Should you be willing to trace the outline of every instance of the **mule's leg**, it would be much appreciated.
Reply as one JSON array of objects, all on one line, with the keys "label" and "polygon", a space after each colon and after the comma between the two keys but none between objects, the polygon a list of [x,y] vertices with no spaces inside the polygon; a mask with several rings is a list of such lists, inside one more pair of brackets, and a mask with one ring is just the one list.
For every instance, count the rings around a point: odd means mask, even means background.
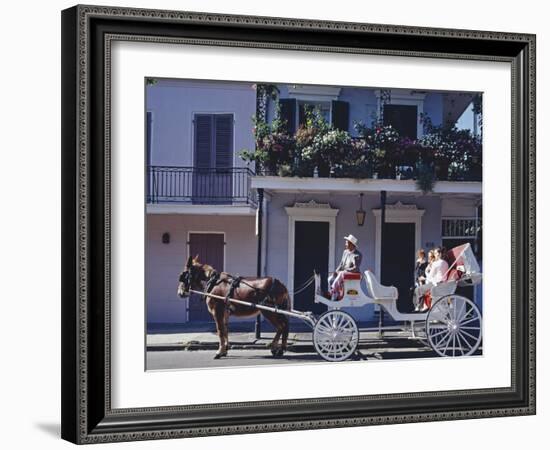
[{"label": "mule's leg", "polygon": [[229,330],[228,326],[229,318],[229,310],[226,308],[224,308],[223,323],[223,336],[224,338],[223,345],[224,352],[223,356],[226,356],[228,352],[229,344]]},{"label": "mule's leg", "polygon": [[283,325],[282,336],[281,350],[281,354],[285,354],[284,353],[287,349],[287,343],[289,332],[289,320],[287,316],[281,315],[280,317]]},{"label": "mule's leg", "polygon": [[[275,348],[274,352],[272,348],[272,353],[276,356],[282,356],[285,352],[287,348],[287,343],[289,331],[289,321],[287,316],[282,315],[278,314],[276,318],[277,324],[280,331],[281,340],[281,344]],[[279,342],[275,342],[274,345],[278,343]]]},{"label": "mule's leg", "polygon": [[280,338],[282,333],[283,333],[284,329],[283,325],[281,321],[281,315],[268,311],[262,311],[262,313],[276,329],[275,335],[270,345],[271,353],[275,356],[281,356],[283,353],[281,349],[278,344]]},{"label": "mule's leg", "polygon": [[226,341],[227,331],[225,319],[225,306],[222,304],[220,308],[219,301],[213,306],[210,311],[214,319],[216,326],[219,342],[219,346],[217,351],[213,359],[218,359],[222,357],[227,355],[227,350]]}]

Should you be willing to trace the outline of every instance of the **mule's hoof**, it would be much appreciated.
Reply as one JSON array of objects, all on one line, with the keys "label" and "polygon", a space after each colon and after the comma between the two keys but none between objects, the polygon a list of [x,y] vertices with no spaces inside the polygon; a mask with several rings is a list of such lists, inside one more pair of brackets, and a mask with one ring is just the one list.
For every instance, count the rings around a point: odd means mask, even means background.
[{"label": "mule's hoof", "polygon": [[272,349],[271,348],[271,352],[274,357],[279,357],[283,356],[284,352],[284,350],[280,347]]},{"label": "mule's hoof", "polygon": [[224,353],[216,353],[214,357],[214,359],[220,359],[222,357],[227,356],[227,352],[222,352]]}]

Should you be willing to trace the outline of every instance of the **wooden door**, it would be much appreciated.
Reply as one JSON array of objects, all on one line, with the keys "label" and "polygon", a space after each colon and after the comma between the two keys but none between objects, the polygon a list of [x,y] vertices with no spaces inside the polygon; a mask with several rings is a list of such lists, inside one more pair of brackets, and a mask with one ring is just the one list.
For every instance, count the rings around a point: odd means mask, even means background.
[{"label": "wooden door", "polygon": [[[323,283],[326,283],[328,272],[329,250],[329,222],[297,221],[295,224],[295,244],[294,267],[294,291],[300,287],[313,275],[313,271],[316,270],[320,272]],[[318,314],[326,311],[326,306],[322,304],[318,304],[314,303],[314,284],[311,284],[308,288],[294,297],[294,309],[302,311],[311,311]]]},{"label": "wooden door", "polygon": [[386,223],[383,236],[381,259],[381,282],[385,285],[393,285],[398,289],[399,295],[399,299],[397,305],[399,311],[404,312],[412,311],[413,309],[411,293],[410,289],[414,284],[415,246],[415,223]]},{"label": "wooden door", "polygon": [[[190,255],[194,257],[198,255],[200,262],[209,264],[217,270],[220,271],[224,270],[224,235],[220,233],[219,234],[207,233],[191,233],[189,240]],[[189,301],[189,321],[211,321],[212,318],[206,307],[205,302],[202,296],[197,294],[191,294]]]}]

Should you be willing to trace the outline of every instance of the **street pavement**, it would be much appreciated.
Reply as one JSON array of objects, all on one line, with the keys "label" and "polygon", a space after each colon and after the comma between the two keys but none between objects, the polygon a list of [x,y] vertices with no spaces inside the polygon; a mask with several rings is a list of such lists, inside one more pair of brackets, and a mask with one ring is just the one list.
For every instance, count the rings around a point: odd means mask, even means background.
[{"label": "street pavement", "polygon": [[[214,357],[218,344],[217,335],[210,331],[190,333],[166,333],[148,334],[147,339],[147,370],[195,369],[197,368],[236,367],[259,365],[299,364],[325,362],[315,351],[311,339],[311,332],[289,333],[288,350],[284,356],[276,358],[271,355],[268,346],[274,334],[264,332],[261,339],[256,339],[253,332],[240,332],[230,333],[230,347],[228,356],[215,361]],[[399,330],[385,331],[381,338],[376,331],[362,331],[357,353],[349,359],[353,360],[371,360],[429,358],[438,357],[429,347],[419,340],[410,338],[410,333]]]}]

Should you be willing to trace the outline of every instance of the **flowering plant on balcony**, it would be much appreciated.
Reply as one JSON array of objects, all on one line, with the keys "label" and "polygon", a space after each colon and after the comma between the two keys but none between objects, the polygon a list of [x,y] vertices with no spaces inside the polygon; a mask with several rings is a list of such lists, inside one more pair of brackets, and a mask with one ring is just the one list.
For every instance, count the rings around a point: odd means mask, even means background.
[{"label": "flowering plant on balcony", "polygon": [[437,178],[454,180],[475,179],[481,179],[481,167],[482,147],[480,137],[474,135],[468,130],[460,130],[454,125],[442,125],[434,126],[429,118],[423,117],[424,122],[425,134],[417,140],[422,149],[423,155],[430,155],[427,159],[433,158],[433,164]]},{"label": "flowering plant on balcony", "polygon": [[397,130],[390,125],[384,125],[379,122],[373,123],[372,127],[366,127],[363,123],[357,122],[354,127],[365,143],[365,152],[368,163],[376,174],[382,178],[393,178],[395,175],[395,168],[397,164],[401,162],[405,150],[400,146],[401,139]]},{"label": "flowering plant on balcony", "polygon": [[400,139],[398,147],[400,149],[400,153],[398,156],[400,165],[410,166],[414,167],[418,165],[419,161],[423,161],[424,159],[428,158],[433,155],[428,155],[422,152],[422,147],[417,140],[415,140],[405,137]]},{"label": "flowering plant on balcony", "polygon": [[265,171],[271,174],[276,174],[285,175],[285,173],[280,173],[282,168],[292,163],[296,146],[296,138],[288,133],[286,127],[286,123],[279,119],[278,115],[271,123],[267,123],[263,120],[256,117],[253,118],[254,125],[253,132],[255,137],[256,147],[254,151],[242,150],[240,155],[243,160],[256,163]]},{"label": "flowering plant on balcony", "polygon": [[352,140],[348,132],[339,130],[329,129],[325,131],[317,133],[309,146],[303,148],[301,153],[302,161],[309,166],[313,166],[317,168],[319,176],[328,176],[334,169],[337,164],[342,164],[350,152]]},{"label": "flowering plant on balcony", "polygon": [[425,134],[418,139],[402,138],[394,127],[376,122],[370,127],[355,122],[358,137],[353,137],[346,131],[334,129],[317,111],[306,111],[306,120],[293,135],[288,133],[285,122],[276,117],[271,123],[256,119],[254,128],[256,147],[254,151],[243,150],[240,155],[245,161],[255,161],[257,170],[269,175],[367,178],[376,175],[380,178],[412,177],[417,179],[422,178],[422,190],[429,190],[430,183],[436,180],[454,180],[481,179],[481,139],[467,130],[460,130],[453,126],[442,125],[434,126],[427,117],[423,117]]},{"label": "flowering plant on balcony", "polygon": [[368,157],[366,142],[362,139],[352,138],[349,147],[341,158],[333,164],[332,169],[331,176],[342,178],[357,178],[359,179],[373,177],[372,165]]},{"label": "flowering plant on balcony", "polygon": [[330,129],[329,125],[320,114],[318,110],[305,109],[305,124],[300,125],[296,133],[296,148],[293,169],[293,174],[300,176],[312,176],[315,172],[321,170],[323,176],[327,176],[329,170],[326,165],[319,150],[319,137],[327,133]]}]

